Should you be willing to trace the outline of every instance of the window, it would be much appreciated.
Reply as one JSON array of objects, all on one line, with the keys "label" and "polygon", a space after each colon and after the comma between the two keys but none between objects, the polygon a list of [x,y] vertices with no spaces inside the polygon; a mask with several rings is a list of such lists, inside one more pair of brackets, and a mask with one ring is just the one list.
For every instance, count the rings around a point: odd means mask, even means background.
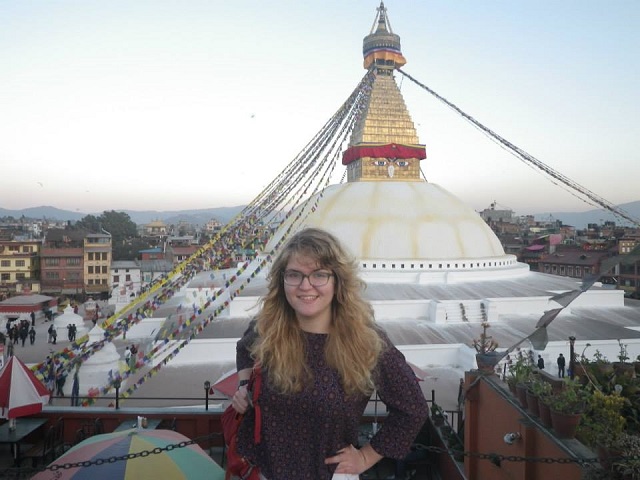
[{"label": "window", "polygon": [[102,255],[102,260],[107,261],[108,261],[108,252],[103,252]]},{"label": "window", "polygon": [[94,267],[92,266],[88,266],[88,272],[89,274],[93,274],[94,272]]},{"label": "window", "polygon": [[2,273],[0,278],[3,282],[10,281],[10,274],[8,273]]},{"label": "window", "polygon": [[59,266],[60,260],[60,258],[45,258],[45,265],[48,266]]},{"label": "window", "polygon": [[74,258],[67,258],[66,263],[69,266],[77,266],[81,265],[81,258],[77,257],[72,257]]},{"label": "window", "polygon": [[106,266],[102,266],[102,274],[108,274],[108,267]]},{"label": "window", "polygon": [[89,252],[88,255],[88,259],[89,261],[93,261],[94,259],[94,254],[93,252]]},{"label": "window", "polygon": [[22,260],[16,260],[16,267],[25,267],[25,260],[21,259]]},{"label": "window", "polygon": [[113,278],[113,282],[115,283],[119,283],[119,277],[118,275],[114,275]]},{"label": "window", "polygon": [[131,275],[129,274],[128,273],[125,277],[125,281],[131,281]]},{"label": "window", "polygon": [[23,280],[27,277],[25,277],[25,273],[21,272],[22,273],[16,273],[16,280]]},{"label": "window", "polygon": [[22,250],[24,254],[25,253],[31,253],[33,251],[33,247],[29,246],[23,246]]},{"label": "window", "polygon": [[55,280],[59,279],[59,272],[46,272],[45,274],[45,278],[49,280]]},{"label": "window", "polygon": [[4,260],[0,261],[0,266],[3,267],[10,267],[11,265],[11,264],[10,260]]}]

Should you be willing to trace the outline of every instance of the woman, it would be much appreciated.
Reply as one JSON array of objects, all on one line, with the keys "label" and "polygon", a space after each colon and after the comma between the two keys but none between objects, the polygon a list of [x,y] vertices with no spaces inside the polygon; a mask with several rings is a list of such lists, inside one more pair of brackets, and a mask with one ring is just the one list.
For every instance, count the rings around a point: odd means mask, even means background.
[{"label": "woman", "polygon": [[[364,284],[357,275],[357,267],[334,236],[322,230],[309,228],[295,234],[274,261],[269,276],[268,292],[262,300],[261,311],[237,345],[237,366],[241,385],[232,400],[233,407],[240,413],[248,412],[239,428],[238,451],[260,468],[262,477],[271,480],[353,478],[370,468],[383,457],[401,459],[408,453],[412,442],[428,415],[427,405],[411,368],[383,331],[375,325],[372,308],[361,296]],[[367,445],[356,449],[360,419],[374,389],[390,411],[382,426]],[[262,388],[259,399],[262,415],[260,443],[256,445],[253,438],[254,410],[249,408],[245,384],[255,363],[259,363],[262,371]]]}]

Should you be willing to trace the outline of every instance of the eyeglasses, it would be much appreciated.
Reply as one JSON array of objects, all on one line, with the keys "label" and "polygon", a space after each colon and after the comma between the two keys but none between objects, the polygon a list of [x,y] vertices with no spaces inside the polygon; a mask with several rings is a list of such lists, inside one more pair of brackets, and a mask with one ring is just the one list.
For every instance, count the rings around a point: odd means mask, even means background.
[{"label": "eyeglasses", "polygon": [[285,284],[291,286],[300,286],[306,277],[308,279],[311,286],[318,287],[326,285],[334,274],[322,271],[314,271],[307,275],[295,270],[287,270],[283,272],[283,279]]}]

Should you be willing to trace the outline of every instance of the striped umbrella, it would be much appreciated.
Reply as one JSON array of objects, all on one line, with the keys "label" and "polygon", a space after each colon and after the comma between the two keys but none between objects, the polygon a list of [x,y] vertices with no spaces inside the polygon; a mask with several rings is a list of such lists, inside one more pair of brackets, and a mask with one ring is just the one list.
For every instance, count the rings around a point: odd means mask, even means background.
[{"label": "striped umbrella", "polygon": [[[100,458],[106,461],[102,464],[54,470],[46,470],[34,476],[31,480],[60,480],[71,479],[75,480],[120,479],[155,479],[224,480],[224,471],[202,448],[195,444],[184,447],[177,447],[157,453],[152,453],[154,449],[178,444],[190,440],[183,435],[172,430],[157,430],[132,429],[122,431],[92,436],[77,444],[48,466],[82,462],[94,462]],[[106,460],[112,458],[141,452],[151,452],[135,458],[110,462]]]},{"label": "striped umbrella", "polygon": [[11,356],[9,360],[6,364],[0,371],[0,418],[14,419],[20,417],[36,414],[42,411],[43,404],[48,403],[50,392],[26,365],[15,356]]}]

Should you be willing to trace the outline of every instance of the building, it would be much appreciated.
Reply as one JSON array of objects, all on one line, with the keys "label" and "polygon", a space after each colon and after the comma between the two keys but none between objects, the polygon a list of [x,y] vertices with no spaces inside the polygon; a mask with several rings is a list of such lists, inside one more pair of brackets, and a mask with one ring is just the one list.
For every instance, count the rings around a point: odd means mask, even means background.
[{"label": "building", "polygon": [[210,219],[206,224],[204,229],[206,233],[210,235],[218,232],[222,229],[223,225],[216,219]]},{"label": "building", "polygon": [[12,240],[10,241],[0,241],[0,296],[8,296],[23,293],[39,293],[40,289],[40,251],[42,244],[40,241],[32,240]]},{"label": "building", "polygon": [[110,291],[110,266],[112,259],[112,249],[111,236],[107,234],[92,234],[82,230],[51,229],[47,231],[41,251],[41,292],[53,295],[69,295],[77,297],[88,295],[100,296],[106,298]]},{"label": "building", "polygon": [[82,295],[84,288],[83,276],[84,272],[84,239],[87,232],[80,230],[51,229],[47,231],[41,251],[41,289],[43,293],[54,295]]},{"label": "building", "polygon": [[186,260],[198,250],[199,246],[196,244],[193,236],[182,236],[178,237],[168,237],[165,242],[165,259],[176,265]]},{"label": "building", "polygon": [[128,297],[134,296],[140,291],[141,283],[141,270],[139,261],[113,261],[111,265],[111,279],[110,284],[112,288],[112,295],[125,295]]},{"label": "building", "polygon": [[[636,298],[640,298],[640,260],[636,260],[628,263],[620,263],[618,273],[618,282],[619,288],[623,289],[625,293]],[[618,242],[618,253],[621,255],[629,254],[640,242],[640,231],[634,230],[625,234]]]},{"label": "building", "polygon": [[84,290],[87,295],[94,295],[106,299],[111,289],[110,282],[111,278],[112,244],[112,237],[108,234],[87,234],[84,239],[84,250],[83,254],[84,266],[83,272],[84,286]]},{"label": "building", "polygon": [[143,226],[143,236],[148,237],[161,237],[159,238],[165,237],[168,233],[168,226],[161,220],[157,219]]},{"label": "building", "polygon": [[543,256],[538,265],[539,271],[550,274],[582,279],[599,272],[602,261],[612,255],[608,252],[596,251],[586,251],[580,248],[572,248],[570,249],[559,249],[555,252]]}]

